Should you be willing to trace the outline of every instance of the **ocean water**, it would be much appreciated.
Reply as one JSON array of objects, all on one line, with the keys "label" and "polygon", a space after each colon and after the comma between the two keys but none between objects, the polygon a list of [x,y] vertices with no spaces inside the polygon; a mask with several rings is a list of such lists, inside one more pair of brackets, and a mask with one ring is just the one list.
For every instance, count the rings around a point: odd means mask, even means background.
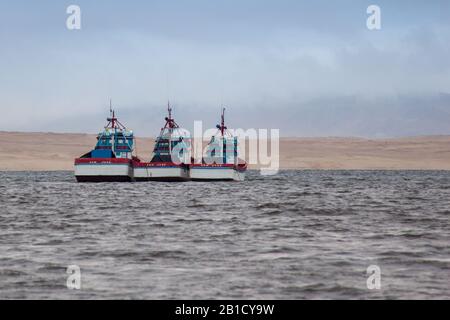
[{"label": "ocean water", "polygon": [[[450,299],[450,172],[392,171],[283,171],[274,176],[260,176],[257,171],[250,171],[246,182],[236,183],[225,182],[207,183],[200,182],[168,183],[155,182],[80,184],[75,182],[71,172],[33,172],[0,173],[0,298],[5,299],[317,299]],[[67,289],[68,265],[78,265],[81,272],[81,290]],[[371,264],[380,268],[380,289],[367,289],[367,269]]]}]

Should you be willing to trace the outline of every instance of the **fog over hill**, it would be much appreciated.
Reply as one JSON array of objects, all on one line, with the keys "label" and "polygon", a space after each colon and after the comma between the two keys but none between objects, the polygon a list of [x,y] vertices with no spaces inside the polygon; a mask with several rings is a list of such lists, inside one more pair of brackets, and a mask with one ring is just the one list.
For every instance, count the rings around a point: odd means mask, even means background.
[{"label": "fog over hill", "polygon": [[[348,96],[344,97],[324,98],[301,102],[291,102],[275,106],[273,102],[265,101],[253,106],[228,106],[226,112],[226,120],[229,128],[280,129],[281,136],[319,137],[330,136],[349,136],[375,138],[450,134],[450,94],[440,94],[435,96],[419,97],[400,96],[396,97],[367,99]],[[117,113],[122,122],[132,129],[140,136],[155,136],[163,124],[166,113],[166,106],[162,105],[158,106],[150,104],[146,106],[127,106],[123,108],[117,108]],[[78,132],[95,133],[103,127],[109,109],[105,107],[103,112],[86,113],[75,116],[65,117],[45,123],[41,128],[45,128],[49,131],[62,132]],[[175,103],[173,108],[175,117],[180,126],[192,131],[194,121],[203,120],[203,129],[215,127],[220,117],[220,106],[212,107]],[[30,126],[27,131],[39,131],[40,128]]]}]

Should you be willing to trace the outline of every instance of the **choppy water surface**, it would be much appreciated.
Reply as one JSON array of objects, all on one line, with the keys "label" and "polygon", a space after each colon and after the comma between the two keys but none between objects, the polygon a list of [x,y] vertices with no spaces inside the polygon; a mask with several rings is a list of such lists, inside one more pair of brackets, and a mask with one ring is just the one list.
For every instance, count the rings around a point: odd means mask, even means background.
[{"label": "choppy water surface", "polygon": [[[285,171],[275,176],[263,177],[256,172],[250,172],[247,181],[240,183],[219,182],[215,183],[136,183],[76,184],[70,172],[28,173],[0,173],[0,298],[96,298],[170,298],[196,299],[200,298],[285,299],[372,298],[450,298],[450,172],[324,171]],[[78,265],[81,269],[81,290],[70,290],[66,288],[67,265]],[[381,270],[381,290],[368,290],[366,284],[368,265],[378,265]]]}]

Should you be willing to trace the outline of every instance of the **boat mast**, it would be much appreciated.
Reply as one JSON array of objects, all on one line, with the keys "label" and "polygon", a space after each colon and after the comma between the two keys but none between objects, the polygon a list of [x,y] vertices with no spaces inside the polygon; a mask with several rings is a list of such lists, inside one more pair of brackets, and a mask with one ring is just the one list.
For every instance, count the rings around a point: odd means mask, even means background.
[{"label": "boat mast", "polygon": [[112,129],[115,129],[115,123],[117,119],[115,117],[115,110],[112,109],[112,99],[110,99],[110,115],[112,112],[111,123]]},{"label": "boat mast", "polygon": [[172,109],[170,106],[170,102],[168,99],[168,106],[167,104],[168,110],[168,116],[167,123],[169,127],[169,133],[170,131],[169,138],[169,153],[171,157],[172,155],[172,138],[173,124],[172,113]]},{"label": "boat mast", "polygon": [[220,131],[222,136],[224,136],[225,130],[228,128],[225,125],[224,116],[225,112],[225,108],[223,106],[221,116],[221,124],[219,125],[217,125],[217,127]]},{"label": "boat mast", "polygon": [[[107,118],[108,123],[106,127],[107,128],[109,128],[109,125],[111,125],[111,129],[117,129],[116,128],[116,124],[118,124],[118,128],[123,127],[122,129],[126,128],[122,125],[120,123],[115,116],[115,110],[113,110],[112,106],[112,102],[110,98],[110,116],[111,117]],[[112,130],[114,131],[116,130]]]},{"label": "boat mast", "polygon": [[170,105],[170,101],[168,101],[167,107],[168,113],[168,117],[166,117],[166,123],[165,127],[171,129],[175,128],[176,126],[174,119],[172,117],[172,107]]},{"label": "boat mast", "polygon": [[225,125],[224,118],[225,108],[222,108],[221,123],[221,133],[223,137],[224,134]]}]

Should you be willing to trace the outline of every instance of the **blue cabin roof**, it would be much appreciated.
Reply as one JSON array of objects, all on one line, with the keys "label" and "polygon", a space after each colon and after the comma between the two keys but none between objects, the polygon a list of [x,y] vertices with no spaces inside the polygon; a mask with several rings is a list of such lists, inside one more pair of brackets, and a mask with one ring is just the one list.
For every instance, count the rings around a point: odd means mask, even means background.
[{"label": "blue cabin roof", "polygon": [[93,150],[81,157],[86,158],[131,158],[134,148],[134,135],[131,130],[127,130],[125,126],[121,124],[115,116],[115,112],[111,109],[111,117],[107,118],[108,122],[103,131],[97,135],[97,142]]}]

